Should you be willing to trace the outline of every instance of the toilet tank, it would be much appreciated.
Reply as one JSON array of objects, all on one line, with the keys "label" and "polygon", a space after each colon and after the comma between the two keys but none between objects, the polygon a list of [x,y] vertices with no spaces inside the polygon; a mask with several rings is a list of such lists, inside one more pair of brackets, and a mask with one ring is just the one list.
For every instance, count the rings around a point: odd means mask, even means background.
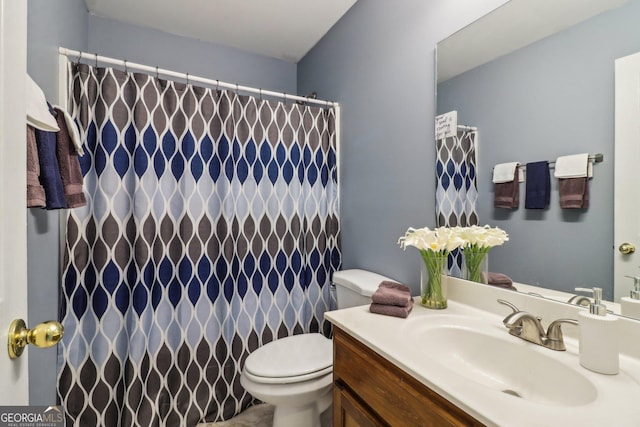
[{"label": "toilet tank", "polygon": [[337,308],[342,309],[371,303],[371,296],[376,290],[381,282],[386,280],[395,282],[395,280],[389,278],[373,272],[357,269],[350,269],[348,270],[336,271],[333,275],[333,284],[336,290]]}]

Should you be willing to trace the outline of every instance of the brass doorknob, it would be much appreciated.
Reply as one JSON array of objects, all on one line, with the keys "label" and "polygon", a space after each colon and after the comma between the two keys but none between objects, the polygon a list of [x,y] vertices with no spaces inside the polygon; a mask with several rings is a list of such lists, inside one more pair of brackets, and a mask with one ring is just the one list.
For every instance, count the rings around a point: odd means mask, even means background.
[{"label": "brass doorknob", "polygon": [[619,252],[626,255],[634,253],[636,249],[635,246],[635,245],[628,243],[622,243],[619,247]]},{"label": "brass doorknob", "polygon": [[58,343],[63,336],[64,332],[63,326],[58,321],[49,321],[41,323],[30,329],[27,328],[23,319],[15,319],[10,326],[8,336],[8,350],[10,359],[15,359],[21,356],[27,344],[32,344],[37,347],[44,348],[50,347]]}]

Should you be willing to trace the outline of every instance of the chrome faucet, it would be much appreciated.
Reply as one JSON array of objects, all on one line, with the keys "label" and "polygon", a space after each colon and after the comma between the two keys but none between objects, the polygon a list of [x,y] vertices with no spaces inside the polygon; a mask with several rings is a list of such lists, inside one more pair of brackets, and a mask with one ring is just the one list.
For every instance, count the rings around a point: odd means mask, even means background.
[{"label": "chrome faucet", "polygon": [[573,304],[581,306],[585,306],[587,307],[591,304],[591,300],[587,297],[582,295],[574,295],[567,301],[569,304]]},{"label": "chrome faucet", "polygon": [[546,333],[541,322],[541,318],[520,310],[516,306],[509,302],[498,298],[497,302],[511,308],[513,312],[504,318],[503,323],[508,330],[510,334],[533,343],[553,350],[562,351],[566,350],[561,329],[561,324],[566,323],[578,325],[577,321],[573,319],[559,319],[552,322],[549,326]]}]

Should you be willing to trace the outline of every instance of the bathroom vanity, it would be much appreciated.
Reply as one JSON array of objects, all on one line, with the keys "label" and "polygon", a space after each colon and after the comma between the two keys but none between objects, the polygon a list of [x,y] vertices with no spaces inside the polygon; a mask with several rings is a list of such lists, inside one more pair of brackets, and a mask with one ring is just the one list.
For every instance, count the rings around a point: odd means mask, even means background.
[{"label": "bathroom vanity", "polygon": [[562,325],[566,351],[555,351],[510,335],[502,321],[512,311],[495,300],[508,300],[522,310],[540,316],[545,327],[558,318],[578,318],[579,307],[492,287],[474,284],[449,277],[449,307],[444,310],[429,310],[416,303],[413,311],[407,319],[371,314],[367,305],[325,313],[334,326],[334,373],[333,404],[334,426],[504,426],[508,425],[531,426],[602,425],[637,426],[640,415],[640,409],[635,401],[640,392],[640,344],[631,337],[640,335],[640,322],[622,318],[617,322],[620,341],[620,373],[616,375],[598,374],[581,367],[578,356],[577,325]]},{"label": "bathroom vanity", "polygon": [[423,425],[444,426],[481,426],[481,423],[372,350],[339,328],[334,328],[334,379],[333,398],[334,410],[333,427],[362,426],[419,426]]}]

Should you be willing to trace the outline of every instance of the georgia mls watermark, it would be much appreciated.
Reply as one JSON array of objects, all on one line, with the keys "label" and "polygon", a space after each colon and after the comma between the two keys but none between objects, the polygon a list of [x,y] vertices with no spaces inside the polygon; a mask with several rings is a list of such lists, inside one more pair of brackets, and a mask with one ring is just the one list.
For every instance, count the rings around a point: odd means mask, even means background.
[{"label": "georgia mls watermark", "polygon": [[0,427],[65,427],[64,414],[61,406],[0,406]]}]

